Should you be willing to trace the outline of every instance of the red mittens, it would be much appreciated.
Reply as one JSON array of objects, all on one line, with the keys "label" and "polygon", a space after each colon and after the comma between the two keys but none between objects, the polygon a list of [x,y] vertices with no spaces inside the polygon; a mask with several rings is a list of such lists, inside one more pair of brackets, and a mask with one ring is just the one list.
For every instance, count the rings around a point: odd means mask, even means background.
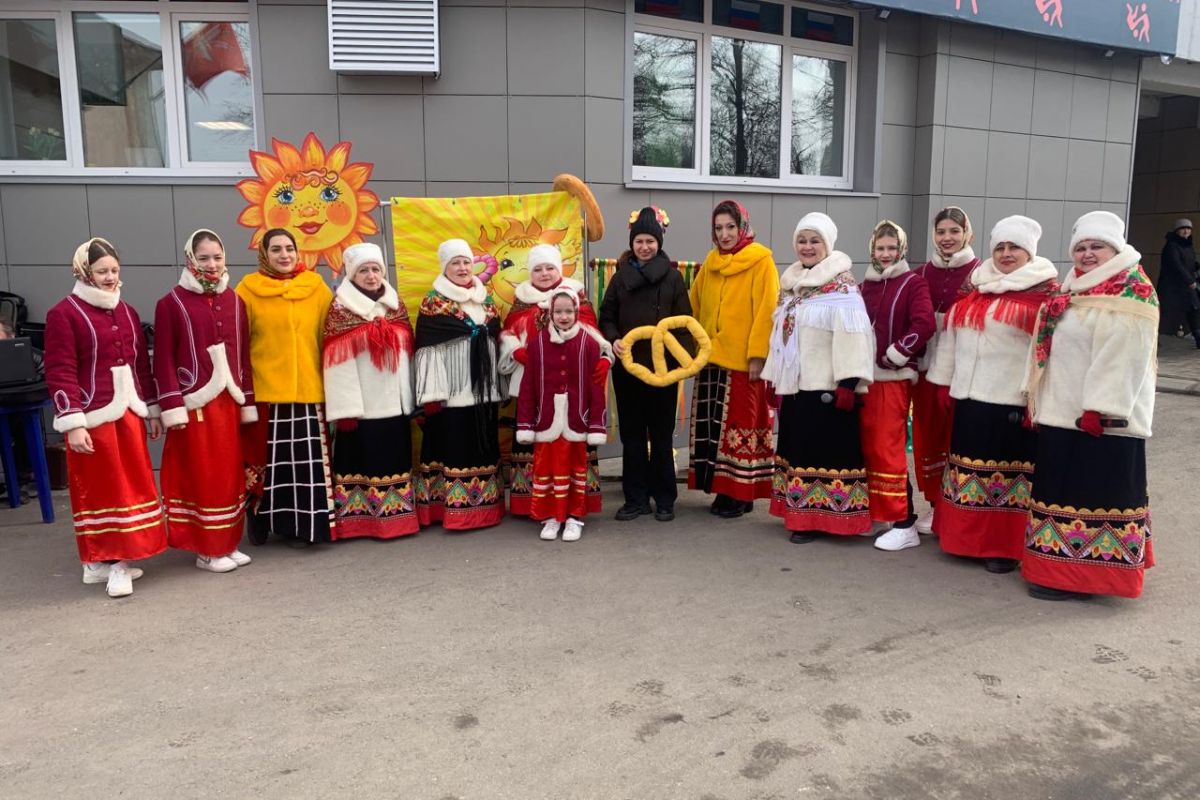
[{"label": "red mittens", "polygon": [[528,356],[527,350],[524,346],[515,350],[512,355],[513,355],[514,360],[523,365],[527,364]]},{"label": "red mittens", "polygon": [[422,408],[424,414],[427,418],[432,416],[441,411],[443,407],[443,402],[428,402],[423,404]]},{"label": "red mittens", "polygon": [[612,364],[605,358],[600,358],[597,363],[592,374],[593,382],[597,385],[601,386],[605,384]]},{"label": "red mittens", "polygon": [[1100,412],[1092,410],[1086,410],[1082,415],[1078,423],[1080,429],[1094,437],[1100,437],[1103,433],[1103,429]]},{"label": "red mittens", "polygon": [[355,431],[358,427],[358,420],[353,418],[344,418],[336,421],[336,429],[340,432],[347,433]]},{"label": "red mittens", "polygon": [[854,410],[855,406],[855,394],[853,390],[849,388],[840,386],[836,389],[834,403],[837,408],[845,412],[850,412]]}]

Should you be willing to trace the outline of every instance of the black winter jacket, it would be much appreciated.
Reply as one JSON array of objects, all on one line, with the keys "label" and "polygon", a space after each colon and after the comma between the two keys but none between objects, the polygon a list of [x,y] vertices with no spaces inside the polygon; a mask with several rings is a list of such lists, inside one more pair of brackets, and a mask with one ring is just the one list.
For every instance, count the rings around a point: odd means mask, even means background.
[{"label": "black winter jacket", "polygon": [[[683,279],[666,254],[661,251],[639,269],[632,263],[632,252],[626,251],[618,259],[618,268],[606,290],[599,312],[599,328],[607,340],[615,341],[637,327],[655,324],[663,318],[678,315],[691,315],[692,311]],[[652,368],[650,340],[643,340],[634,345],[634,359],[638,363]],[[694,346],[685,331],[677,331],[675,336],[690,352],[694,352]],[[668,365],[674,366],[673,359],[668,358]]]},{"label": "black winter jacket", "polygon": [[1159,279],[1157,289],[1163,304],[1169,307],[1184,308],[1192,310],[1200,310],[1200,297],[1195,288],[1188,287],[1197,283],[1197,261],[1192,239],[1181,237],[1175,231],[1167,234],[1161,258]]}]

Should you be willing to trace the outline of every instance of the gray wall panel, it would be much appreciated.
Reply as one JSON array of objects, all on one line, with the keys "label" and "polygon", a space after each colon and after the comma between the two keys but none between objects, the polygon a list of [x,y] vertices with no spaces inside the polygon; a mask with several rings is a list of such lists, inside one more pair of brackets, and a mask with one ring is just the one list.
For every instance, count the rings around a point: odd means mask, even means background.
[{"label": "gray wall panel", "polygon": [[886,71],[884,101],[884,124],[891,124],[913,126],[917,124],[917,91],[918,59],[914,56],[892,53],[886,55]]},{"label": "gray wall panel", "polygon": [[351,75],[339,74],[337,78],[338,92],[343,95],[350,94],[421,94],[423,90],[423,78],[416,76],[394,75]]},{"label": "gray wall panel", "polygon": [[878,199],[869,197],[831,197],[828,202],[828,213],[834,220],[839,230],[836,248],[848,254],[854,262],[865,264],[869,259],[869,239],[874,226],[879,220]]},{"label": "gray wall panel", "polygon": [[25,265],[9,264],[8,269],[8,290],[25,297],[30,320],[43,322],[47,311],[71,292],[74,282],[70,266],[71,252],[64,259],[62,265]]},{"label": "gray wall panel", "polygon": [[1111,202],[1123,203],[1127,200],[1130,184],[1130,178],[1131,146],[1126,144],[1113,143],[1106,143],[1104,147],[1104,166],[1102,186],[1100,198],[1103,202]]},{"label": "gray wall panel", "polygon": [[1096,202],[1100,199],[1104,162],[1104,143],[1098,142],[1072,140],[1068,149],[1066,199],[1072,200]]},{"label": "gray wall panel", "polygon": [[339,99],[337,95],[276,94],[264,96],[264,129],[266,146],[269,151],[271,138],[278,138],[299,147],[305,135],[311,131],[316,133],[326,148],[333,146],[340,138],[338,107]]},{"label": "gray wall panel", "polygon": [[1035,81],[1032,123],[1033,134],[1063,136],[1069,133],[1068,118],[1072,94],[1073,78],[1056,72],[1048,72],[1039,68]]},{"label": "gray wall panel", "polygon": [[1138,95],[1136,84],[1114,81],[1109,84],[1108,112],[1106,130],[1106,139],[1111,142],[1132,143],[1134,136],[1134,131],[1136,124],[1136,110]]},{"label": "gray wall panel", "polygon": [[989,197],[1022,198],[1026,196],[1026,166],[1029,157],[1030,137],[1023,134],[990,131],[988,141],[986,190]]},{"label": "gray wall panel", "polygon": [[624,105],[621,100],[587,97],[585,101],[585,173],[583,177],[589,182],[598,181],[618,183],[623,180],[624,170],[623,154],[624,138],[623,131]]},{"label": "gray wall panel", "polygon": [[[623,185],[607,183],[588,183],[601,208],[605,224],[605,236],[600,241],[589,244],[589,253],[591,257],[617,258],[628,246],[628,218],[630,213],[651,203],[649,190],[627,190]],[[672,209],[666,208],[671,221],[664,238],[664,249],[673,258],[690,258],[684,251],[682,239],[676,239],[675,217]]]},{"label": "gray wall panel", "polygon": [[426,179],[437,181],[509,181],[508,157],[507,99],[503,97],[443,96],[426,96],[425,108]]},{"label": "gray wall panel", "polygon": [[885,193],[906,193],[912,191],[914,163],[915,128],[899,125],[883,125],[883,133],[881,191]]},{"label": "gray wall panel", "polygon": [[8,184],[0,187],[0,201],[3,205],[6,245],[9,263],[24,265],[57,265],[68,269],[76,247],[93,235],[89,220],[86,191],[81,186],[59,185]]},{"label": "gray wall panel", "polygon": [[353,143],[352,159],[375,163],[372,179],[418,181],[424,178],[425,155],[423,105],[423,97],[403,95],[383,97],[374,95],[344,95],[338,99],[341,124],[340,137]]},{"label": "gray wall panel", "polygon": [[988,61],[994,60],[997,29],[991,27],[975,25],[953,25],[951,29],[949,51],[952,56],[957,56]]},{"label": "gray wall panel", "polygon": [[988,127],[991,110],[991,96],[993,76],[993,65],[988,62],[951,56],[948,67],[948,94],[946,112],[946,124],[952,126],[984,129]]},{"label": "gray wall panel", "polygon": [[[650,203],[665,209],[671,221],[666,241],[670,243],[668,251],[675,259],[702,260],[712,246],[711,233],[711,213],[716,201],[712,193],[655,189],[650,192]],[[752,224],[758,221],[752,218]],[[622,224],[618,217],[618,225]],[[625,217],[624,224],[629,220]]]},{"label": "gray wall panel", "polygon": [[424,91],[430,94],[502,95],[507,91],[507,52],[505,31],[507,12],[502,8],[462,8],[446,7],[441,12],[441,75],[437,78],[425,78]]},{"label": "gray wall panel", "polygon": [[256,265],[256,252],[247,248],[253,231],[238,224],[236,218],[247,203],[233,186],[174,186],[172,190],[174,215],[176,228],[183,231],[183,236],[200,227],[207,227],[217,232],[225,244],[227,265]]},{"label": "gray wall panel", "polygon": [[990,113],[990,126],[992,130],[1019,133],[1029,133],[1031,129],[1035,71],[1025,67],[998,64],[994,67]]},{"label": "gray wall panel", "polygon": [[995,61],[999,63],[1017,66],[1028,67],[1036,66],[1037,39],[1017,31],[1005,30],[1000,30],[997,36],[995,52]]},{"label": "gray wall panel", "polygon": [[1031,140],[1028,168],[1028,197],[1046,200],[1065,200],[1067,165],[1069,139],[1054,137],[1033,136]]},{"label": "gray wall panel", "polygon": [[1035,219],[1042,225],[1043,235],[1039,245],[1039,254],[1053,261],[1060,262],[1066,258],[1066,242],[1064,238],[1063,221],[1064,205],[1063,201],[1029,200],[1026,205],[1026,214]]},{"label": "gray wall panel", "polygon": [[260,40],[261,72],[260,78],[262,91],[267,94],[337,93],[336,75],[328,69],[327,10],[322,6],[262,6],[258,11],[258,28]]},{"label": "gray wall panel", "polygon": [[[542,181],[549,183],[558,173],[567,172],[578,175],[584,172],[584,101],[582,97],[511,97],[508,101],[509,148],[508,153],[510,181]],[[620,148],[617,139],[610,143]]]},{"label": "gray wall panel", "polygon": [[182,263],[182,239],[199,226],[177,231],[172,205],[172,189],[168,186],[127,186],[93,185],[86,188],[91,228],[96,234],[109,239],[119,248],[122,266],[145,265],[173,265]]},{"label": "gray wall panel", "polygon": [[972,130],[961,128],[947,127],[944,151],[943,176],[943,189],[945,193],[978,196],[984,196],[986,185],[986,158],[988,135],[987,130]]},{"label": "gray wall panel", "polygon": [[1098,140],[1104,140],[1107,132],[1108,112],[1108,81],[1084,76],[1075,76],[1073,83],[1072,101],[1070,106],[1069,129],[1071,138]]},{"label": "gray wall panel", "polygon": [[623,99],[624,90],[625,15],[589,9],[585,14],[585,93],[590,96]]},{"label": "gray wall panel", "polygon": [[555,9],[509,8],[508,13],[507,38],[509,81],[509,93],[516,95],[578,95],[584,92],[584,13],[582,9]]}]

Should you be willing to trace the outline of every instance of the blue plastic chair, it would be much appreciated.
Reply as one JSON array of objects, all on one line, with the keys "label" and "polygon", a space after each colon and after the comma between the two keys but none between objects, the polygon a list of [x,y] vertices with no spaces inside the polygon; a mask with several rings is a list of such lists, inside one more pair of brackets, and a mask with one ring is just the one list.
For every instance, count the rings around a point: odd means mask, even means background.
[{"label": "blue plastic chair", "polygon": [[16,509],[20,504],[20,484],[17,471],[13,443],[13,431],[14,423],[22,429],[32,464],[43,523],[51,523],[55,521],[49,474],[41,423],[42,410],[50,404],[48,399],[37,403],[12,405],[0,405],[0,458],[3,464],[10,506]]}]

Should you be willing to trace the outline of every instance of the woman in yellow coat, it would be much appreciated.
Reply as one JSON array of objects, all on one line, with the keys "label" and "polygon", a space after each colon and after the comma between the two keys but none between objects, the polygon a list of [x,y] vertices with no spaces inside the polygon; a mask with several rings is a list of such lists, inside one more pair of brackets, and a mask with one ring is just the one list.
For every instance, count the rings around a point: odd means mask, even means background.
[{"label": "woman in yellow coat", "polygon": [[262,544],[270,531],[300,545],[332,540],[333,501],[323,404],[324,399],[321,348],[325,318],[333,296],[323,279],[314,272],[307,272],[299,258],[293,236],[284,229],[268,230],[259,245],[259,270],[243,278],[235,290],[246,305],[250,329],[250,357],[259,411],[257,423],[247,432],[245,443],[252,507],[250,531],[252,542]]},{"label": "woman in yellow coat", "polygon": [[779,277],[770,249],[755,242],[746,209],[731,199],[719,203],[712,214],[713,248],[708,254],[690,292],[692,311],[712,340],[712,353],[708,365],[700,372],[693,387],[691,445],[688,487],[717,495],[709,511],[724,518],[736,518],[752,509],[754,499],[771,497],[774,454],[772,413],[767,397],[767,385],[759,379],[769,348],[773,313],[779,294]]}]

